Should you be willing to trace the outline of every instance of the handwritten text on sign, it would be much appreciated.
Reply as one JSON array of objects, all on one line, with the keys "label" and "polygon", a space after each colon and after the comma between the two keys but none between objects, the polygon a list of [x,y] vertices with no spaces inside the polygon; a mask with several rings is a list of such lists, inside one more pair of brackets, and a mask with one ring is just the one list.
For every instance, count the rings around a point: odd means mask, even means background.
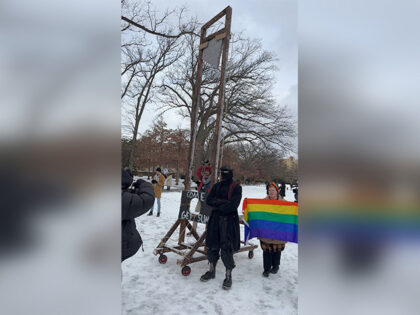
[{"label": "handwritten text on sign", "polygon": [[[206,195],[204,192],[192,191],[183,191],[181,198],[181,203],[179,215],[179,218],[185,219],[202,223],[206,224],[208,222],[212,209],[211,207],[206,204]],[[197,198],[200,203],[200,213],[194,214],[190,212],[190,208],[191,200]]]}]

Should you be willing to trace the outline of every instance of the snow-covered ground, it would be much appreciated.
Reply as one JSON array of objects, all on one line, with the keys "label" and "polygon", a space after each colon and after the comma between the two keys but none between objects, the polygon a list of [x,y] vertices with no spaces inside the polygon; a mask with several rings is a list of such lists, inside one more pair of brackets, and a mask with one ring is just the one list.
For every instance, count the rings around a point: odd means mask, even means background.
[{"label": "snow-covered ground", "polygon": [[[180,205],[181,192],[169,192],[165,190],[161,197],[162,209],[160,217],[156,217],[156,207],[153,216],[144,215],[136,219],[136,223],[144,243],[144,252],[140,249],[137,254],[125,261],[122,265],[123,278],[122,283],[122,306],[123,314],[283,314],[297,314],[298,296],[298,244],[288,243],[281,256],[280,273],[266,278],[262,277],[263,266],[262,251],[260,247],[254,251],[254,258],[249,260],[247,252],[242,252],[234,255],[236,266],[232,273],[233,277],[233,284],[231,290],[227,291],[222,289],[221,285],[225,275],[225,269],[220,258],[217,267],[216,278],[205,283],[201,282],[199,278],[208,268],[207,261],[202,261],[191,264],[191,274],[187,276],[182,276],[180,266],[175,263],[181,256],[171,252],[167,253],[168,260],[166,264],[160,264],[157,256],[153,256],[153,250],[177,219]],[[265,198],[265,186],[243,186],[243,198]],[[286,195],[286,200],[294,201],[293,191],[287,186]],[[177,244],[178,229],[172,236],[168,244]],[[198,224],[199,234],[206,227],[202,224]],[[251,243],[259,244],[258,240],[252,238]],[[194,237],[186,237],[186,241],[193,241]],[[241,237],[243,240],[243,228],[241,224]],[[242,203],[237,211],[241,212]]]},{"label": "snow-covered ground", "polygon": [[[179,179],[178,185],[176,185],[176,179],[174,178],[172,179],[171,188],[169,189],[176,191],[182,191],[184,188],[184,181],[183,179]],[[135,176],[134,177],[134,181],[140,178],[149,182],[151,182],[152,178],[148,179],[147,176],[141,176],[143,177]],[[197,186],[195,182],[191,182],[190,187],[192,188],[190,189],[195,189]],[[165,182],[164,191],[167,191],[167,183],[165,179]]]}]

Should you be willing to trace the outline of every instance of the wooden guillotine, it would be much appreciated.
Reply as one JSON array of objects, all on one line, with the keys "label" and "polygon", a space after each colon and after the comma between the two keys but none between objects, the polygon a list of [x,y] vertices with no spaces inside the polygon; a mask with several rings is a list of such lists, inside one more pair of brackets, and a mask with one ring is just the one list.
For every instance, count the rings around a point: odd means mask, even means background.
[{"label": "wooden guillotine", "polygon": [[[206,198],[205,194],[197,191],[190,190],[196,142],[198,115],[198,105],[200,101],[200,92],[202,77],[203,59],[209,64],[218,68],[221,52],[220,82],[215,131],[215,137],[213,143],[213,150],[212,163],[214,170],[211,179],[211,185],[217,182],[218,171],[221,158],[221,136],[222,122],[224,110],[224,97],[226,78],[226,69],[231,32],[231,26],[232,8],[229,6],[222,11],[202,26],[201,30],[198,61],[198,65],[195,88],[193,92],[192,105],[192,113],[193,120],[189,150],[189,158],[187,175],[185,181],[185,189],[182,193],[179,215],[177,220],[162,239],[154,251],[154,255],[159,255],[159,263],[164,264],[167,260],[165,253],[172,252],[181,256],[183,258],[177,260],[177,264],[181,265],[181,271],[184,276],[188,276],[191,271],[189,264],[199,261],[207,260],[205,244],[206,232],[199,235],[192,227],[190,221],[207,224],[212,210],[205,202]],[[208,29],[223,17],[225,17],[225,22],[223,28],[207,36]],[[236,252],[249,251],[248,256],[251,260],[253,256],[253,250],[258,246],[251,244],[245,245],[243,241],[240,242],[244,245]],[[195,198],[198,198],[198,202],[201,202],[201,209],[199,214],[191,213],[190,208],[191,201]],[[174,246],[167,244],[171,237],[179,227],[178,243]],[[185,232],[188,228],[196,241],[192,243],[185,242]]]}]

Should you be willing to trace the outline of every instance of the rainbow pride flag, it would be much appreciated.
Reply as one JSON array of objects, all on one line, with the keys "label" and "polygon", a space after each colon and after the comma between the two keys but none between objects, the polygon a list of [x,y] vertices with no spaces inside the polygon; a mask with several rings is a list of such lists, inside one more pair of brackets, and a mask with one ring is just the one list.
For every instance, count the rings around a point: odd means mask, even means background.
[{"label": "rainbow pride flag", "polygon": [[278,240],[298,243],[298,203],[281,200],[257,199],[251,199],[245,198],[243,202],[243,208],[245,225],[245,243],[250,239],[256,237],[263,237]]}]

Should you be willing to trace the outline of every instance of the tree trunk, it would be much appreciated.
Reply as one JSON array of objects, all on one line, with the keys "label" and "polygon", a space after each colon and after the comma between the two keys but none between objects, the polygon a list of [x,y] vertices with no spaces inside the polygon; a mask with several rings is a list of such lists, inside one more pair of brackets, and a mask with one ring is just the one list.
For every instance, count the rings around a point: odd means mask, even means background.
[{"label": "tree trunk", "polygon": [[179,185],[179,160],[177,160],[176,173],[176,185]]},{"label": "tree trunk", "polygon": [[133,134],[130,146],[131,146],[130,148],[129,163],[128,163],[130,170],[133,170],[134,162],[136,147],[137,136],[139,124],[139,120],[136,120],[133,132]]}]

